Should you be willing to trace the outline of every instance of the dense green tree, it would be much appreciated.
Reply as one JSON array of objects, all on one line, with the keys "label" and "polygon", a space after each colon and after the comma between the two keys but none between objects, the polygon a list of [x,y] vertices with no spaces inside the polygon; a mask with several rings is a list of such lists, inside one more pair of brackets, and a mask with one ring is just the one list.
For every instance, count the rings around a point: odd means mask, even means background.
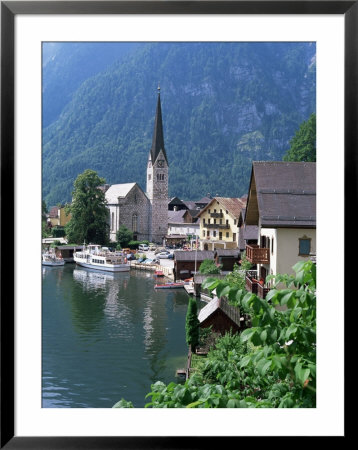
[{"label": "dense green tree", "polygon": [[73,198],[72,204],[66,206],[66,212],[71,214],[71,219],[67,224],[65,228],[67,237],[69,242],[84,243],[107,244],[109,240],[108,210],[104,192],[98,187],[105,183],[104,178],[99,177],[95,171],[88,169],[78,176],[74,183]]},{"label": "dense green tree", "polygon": [[116,233],[116,238],[117,244],[118,244],[123,248],[129,247],[128,246],[129,242],[133,240],[133,232],[128,229],[125,225],[121,225]]},{"label": "dense green tree", "polygon": [[316,162],[316,114],[313,113],[308,120],[302,123],[299,129],[294,136],[290,142],[290,148],[284,156],[283,159],[285,161],[295,161]]},{"label": "dense green tree", "polygon": [[186,343],[190,346],[192,351],[194,351],[199,342],[199,323],[197,311],[197,303],[195,298],[189,297],[188,309],[187,310],[185,328],[186,326]]},{"label": "dense green tree", "polygon": [[199,271],[202,274],[219,274],[220,272],[220,267],[217,266],[213,260],[207,259],[203,261],[200,266]]},{"label": "dense green tree", "polygon": [[42,213],[41,217],[42,233],[42,238],[50,237],[49,236],[51,231],[47,223],[47,217],[48,209],[45,201],[43,199],[42,202]]}]

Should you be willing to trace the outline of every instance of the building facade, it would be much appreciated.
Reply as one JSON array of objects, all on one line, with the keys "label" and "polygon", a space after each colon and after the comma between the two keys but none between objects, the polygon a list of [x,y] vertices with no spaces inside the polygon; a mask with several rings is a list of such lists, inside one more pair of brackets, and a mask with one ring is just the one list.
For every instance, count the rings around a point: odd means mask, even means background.
[{"label": "building facade", "polygon": [[[257,286],[259,295],[264,297],[270,288],[270,283],[265,283],[267,275],[286,274],[294,274],[292,267],[298,262],[308,260],[316,256],[316,162],[280,162],[253,162],[245,220],[245,225],[257,227],[257,244],[246,244],[246,256],[251,263],[257,266],[257,272],[253,278],[261,283]],[[252,281],[248,280],[253,289]]]},{"label": "building facade", "polygon": [[245,201],[239,198],[234,198],[214,197],[200,213],[198,216],[200,219],[200,246],[201,250],[232,249],[238,248],[238,220],[241,209],[245,207]]}]

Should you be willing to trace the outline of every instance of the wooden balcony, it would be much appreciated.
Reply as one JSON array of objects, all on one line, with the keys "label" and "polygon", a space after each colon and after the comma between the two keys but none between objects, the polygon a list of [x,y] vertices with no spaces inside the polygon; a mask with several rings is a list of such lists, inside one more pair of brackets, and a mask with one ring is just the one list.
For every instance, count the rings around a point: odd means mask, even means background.
[{"label": "wooden balcony", "polygon": [[267,295],[270,290],[270,288],[260,284],[261,283],[258,283],[257,288],[257,294],[260,298],[265,299]]},{"label": "wooden balcony", "polygon": [[247,271],[246,273],[245,282],[245,286],[247,290],[247,291],[252,293],[257,294],[258,286],[257,275],[257,271]]},{"label": "wooden balcony", "polygon": [[260,298],[265,299],[270,289],[270,288],[259,282],[257,276],[257,271],[246,271],[245,284],[246,289],[250,292],[259,296]]},{"label": "wooden balcony", "polygon": [[210,213],[210,216],[213,218],[223,218],[223,213]]},{"label": "wooden balcony", "polygon": [[228,224],[203,224],[203,227],[208,228],[225,229],[230,229],[230,225]]},{"label": "wooden balcony", "polygon": [[261,248],[257,245],[252,244],[246,246],[246,256],[249,261],[253,264],[269,264],[270,260],[270,253],[269,248]]}]

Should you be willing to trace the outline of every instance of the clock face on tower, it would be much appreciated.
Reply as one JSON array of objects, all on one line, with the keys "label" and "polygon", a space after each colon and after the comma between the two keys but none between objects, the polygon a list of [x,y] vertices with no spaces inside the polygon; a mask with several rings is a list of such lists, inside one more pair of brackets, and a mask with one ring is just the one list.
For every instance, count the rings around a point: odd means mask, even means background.
[{"label": "clock face on tower", "polygon": [[159,168],[163,168],[164,166],[164,160],[158,160],[158,166]]}]

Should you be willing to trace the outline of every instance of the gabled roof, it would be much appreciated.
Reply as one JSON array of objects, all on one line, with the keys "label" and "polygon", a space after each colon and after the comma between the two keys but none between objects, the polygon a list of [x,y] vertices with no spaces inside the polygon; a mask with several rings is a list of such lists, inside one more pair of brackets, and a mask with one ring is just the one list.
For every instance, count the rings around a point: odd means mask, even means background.
[{"label": "gabled roof", "polygon": [[223,209],[227,210],[230,215],[234,218],[238,218],[240,213],[241,209],[245,207],[245,203],[242,199],[238,198],[237,198],[214,197],[200,212],[198,215],[199,216],[212,206],[214,202],[218,202],[222,207]]},{"label": "gabled roof", "polygon": [[191,210],[195,210],[196,208],[196,203],[192,201],[183,201],[183,202],[188,209]]},{"label": "gabled roof", "polygon": [[229,305],[228,301],[224,298],[219,298],[217,297],[212,300],[203,308],[199,311],[198,319],[200,323],[204,322],[204,321],[218,310],[220,309],[223,313],[237,325],[240,327],[240,312],[239,308]]},{"label": "gabled roof", "polygon": [[213,197],[206,196],[195,202],[195,204],[207,204],[211,202],[212,198]]},{"label": "gabled roof", "polygon": [[187,211],[188,210],[184,210],[174,211],[168,210],[168,224],[173,223],[184,223],[184,216]]},{"label": "gabled roof", "polygon": [[266,162],[253,162],[247,207],[245,220],[247,225],[258,225],[260,219],[262,227],[290,227],[307,228],[316,226],[316,163],[312,162]]},{"label": "gabled roof", "polygon": [[187,207],[186,206],[185,202],[184,202],[180,199],[177,197],[173,197],[173,199],[172,197],[168,203],[168,205],[183,206]]},{"label": "gabled roof", "polygon": [[156,112],[154,124],[154,128],[152,142],[152,146],[150,151],[150,155],[152,164],[154,164],[161,150],[166,161],[168,165],[167,157],[164,145],[164,137],[163,132],[162,117],[160,97],[160,88],[158,88],[158,95]]},{"label": "gabled roof", "polygon": [[137,183],[125,183],[121,184],[115,184],[110,186],[105,193],[106,201],[107,199],[108,204],[113,204],[118,202],[118,198],[125,198],[128,194],[133,188],[136,185],[141,189]]}]

